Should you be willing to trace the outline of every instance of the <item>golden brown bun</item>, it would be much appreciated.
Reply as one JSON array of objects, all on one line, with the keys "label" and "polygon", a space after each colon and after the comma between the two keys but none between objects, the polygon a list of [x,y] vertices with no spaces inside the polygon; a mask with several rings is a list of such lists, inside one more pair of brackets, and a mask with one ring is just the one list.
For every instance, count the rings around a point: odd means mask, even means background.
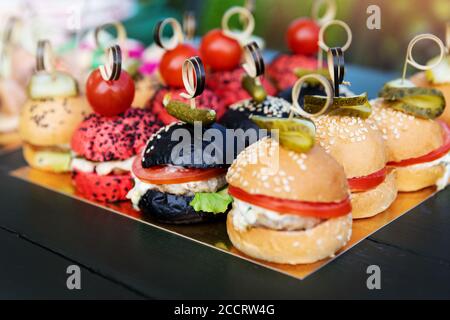
[{"label": "golden brown bun", "polygon": [[36,146],[51,146],[59,144],[69,144],[74,131],[78,125],[91,111],[91,109],[84,97],[72,97],[70,98],[57,98],[42,100],[30,100],[26,102],[22,109],[19,127],[20,134],[23,140]]},{"label": "golden brown bun", "polygon": [[441,165],[437,165],[432,167],[426,168],[414,169],[410,167],[396,167],[396,182],[398,191],[403,192],[408,192],[417,191],[430,186],[435,186],[437,181],[441,178],[444,173],[444,167]]},{"label": "golden brown bun", "polygon": [[364,192],[355,192],[351,194],[352,214],[354,219],[368,218],[384,211],[393,203],[397,196],[397,190],[395,178],[395,174],[391,171],[386,177],[385,181],[375,188]]},{"label": "golden brown bun", "polygon": [[370,120],[374,122],[381,130],[386,143],[388,156],[388,161],[392,161],[396,162],[407,159],[419,157],[425,155],[438,148],[443,144],[443,136],[441,127],[437,121],[419,118],[392,109],[388,107],[383,106],[383,99],[376,99],[371,101],[373,107],[373,111]]},{"label": "golden brown bun", "polygon": [[227,180],[229,184],[252,194],[259,194],[284,199],[315,202],[338,202],[348,197],[348,190],[347,181],[343,168],[319,146],[314,146],[309,152],[301,154],[290,151],[280,146],[274,139],[264,138],[245,149],[232,164],[227,174]]},{"label": "golden brown bun", "polygon": [[305,231],[280,231],[256,227],[242,231],[235,228],[232,221],[233,217],[233,210],[228,214],[227,221],[227,232],[232,243],[236,248],[249,256],[259,259],[276,263],[291,264],[301,264],[312,263],[323,259],[332,256],[349,241],[352,230],[352,215],[350,214],[340,217],[326,220],[313,228]]},{"label": "golden brown bun", "polygon": [[160,86],[160,83],[156,75],[152,75],[150,76],[146,76],[139,80],[135,82],[135,94],[132,106],[136,108],[144,108],[146,104],[153,96],[157,90]]},{"label": "golden brown bun", "polygon": [[380,131],[363,119],[355,117],[327,116],[322,116],[315,119],[317,130],[316,139],[324,149],[334,157],[344,168],[347,178],[366,176],[382,169],[385,167],[387,160],[386,148]]},{"label": "golden brown bun", "polygon": [[[27,163],[32,167],[41,170],[52,172],[70,172],[70,149],[65,150],[61,150],[56,148],[48,147],[39,147],[33,146],[25,142],[22,147],[24,157]],[[61,155],[58,157],[52,157],[47,154]],[[42,152],[45,152],[47,156],[43,156]]]},{"label": "golden brown bun", "polygon": [[435,88],[441,91],[444,95],[446,102],[446,107],[443,113],[438,119],[442,119],[443,120],[448,124],[450,125],[450,84],[434,84],[430,82],[426,79],[426,75],[425,72],[419,72],[412,76],[410,79],[416,86],[423,87],[430,87]]}]

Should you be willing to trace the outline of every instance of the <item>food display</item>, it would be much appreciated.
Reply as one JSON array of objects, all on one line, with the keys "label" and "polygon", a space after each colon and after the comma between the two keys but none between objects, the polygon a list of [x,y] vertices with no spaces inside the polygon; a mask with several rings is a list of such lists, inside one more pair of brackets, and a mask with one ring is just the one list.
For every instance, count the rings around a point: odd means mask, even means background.
[{"label": "food display", "polygon": [[90,113],[90,108],[84,97],[80,95],[77,81],[69,74],[54,69],[51,46],[49,42],[45,40],[38,41],[36,56],[36,72],[31,78],[27,88],[28,98],[21,111],[19,123],[19,132],[23,142],[23,155],[28,164],[35,168],[56,172],[66,172],[70,171],[71,156],[69,144],[74,131],[83,118]]},{"label": "food display", "polygon": [[[311,18],[300,18],[291,23],[286,33],[286,42],[291,52],[274,55],[264,50],[265,40],[252,36],[256,22],[252,14],[256,1],[246,1],[243,7],[230,7],[222,17],[220,29],[207,30],[201,25],[202,37],[195,37],[197,23],[192,12],[185,12],[182,26],[174,17],[158,20],[153,29],[153,44],[129,39],[121,22],[102,24],[89,31],[83,30],[66,48],[77,48],[69,54],[62,48],[53,52],[48,40],[40,40],[32,57],[35,71],[29,75],[28,52],[5,36],[0,53],[0,135],[18,130],[24,162],[7,173],[15,177],[134,220],[183,237],[276,271],[303,279],[446,187],[450,181],[450,129],[448,106],[450,87],[450,57],[441,40],[430,34],[415,36],[408,48],[402,78],[390,81],[380,88],[378,98],[372,99],[380,84],[366,75],[363,67],[355,77],[357,66],[347,73],[344,54],[353,40],[348,24],[335,19],[336,6],[333,0],[314,1]],[[411,56],[414,44],[428,38],[437,44],[442,52],[424,66]],[[325,32],[334,24],[347,31],[347,41],[340,47],[331,46]],[[405,76],[409,64],[422,71],[409,78]],[[106,32],[114,27],[117,38]],[[136,33],[130,23],[129,32],[134,38]],[[349,90],[351,79],[355,93]]]},{"label": "food display", "polygon": [[[150,138],[142,154],[142,158],[138,157],[134,162],[132,170],[135,182],[134,188],[129,192],[128,197],[136,208],[153,217],[158,221],[166,223],[187,224],[208,221],[222,217],[228,211],[231,199],[227,193],[225,180],[226,168],[224,139],[210,142],[205,139],[205,133],[212,130],[225,138],[225,127],[215,123],[216,112],[212,109],[196,109],[195,98],[203,92],[205,84],[205,72],[201,60],[197,57],[193,57],[183,62],[183,76],[187,92],[183,96],[191,101],[191,106],[175,99],[168,102],[167,109],[170,114],[179,120],[163,127]],[[186,139],[182,142],[183,152],[175,152],[181,142],[173,137],[177,131],[186,134]],[[214,153],[206,153],[207,149],[213,147],[219,150]]]},{"label": "food display", "polygon": [[[250,11],[243,7],[232,7],[222,16],[222,29],[213,29],[203,36],[199,49],[201,57],[208,69],[207,88],[211,89],[221,100],[227,106],[242,100],[250,98],[249,94],[241,85],[242,77],[244,77],[244,70],[240,67],[243,51],[242,46],[252,41],[249,40],[253,31],[255,23],[252,15]],[[236,14],[247,22],[243,31],[230,30],[228,24],[230,17]],[[269,95],[275,95],[276,91],[270,82],[261,77],[261,84]]]},{"label": "food display", "polygon": [[[447,186],[450,175],[450,126],[441,120],[435,120],[445,111],[446,101],[443,93],[437,89],[418,87],[405,78],[408,64],[411,64],[417,68],[424,70],[432,69],[437,66],[444,55],[444,47],[441,40],[432,34],[424,34],[415,37],[408,46],[407,57],[404,67],[403,77],[386,83],[379,93],[380,98],[370,102],[374,108],[371,119],[381,131],[387,147],[388,167],[395,168],[396,176],[396,183],[399,191],[407,192],[416,191],[431,186],[436,186],[439,191]],[[428,39],[437,43],[441,51],[439,58],[431,65],[421,66],[412,57],[412,49],[417,42],[424,39]]]},{"label": "food display", "polygon": [[[180,101],[187,102],[187,100],[180,95],[183,91],[182,66],[185,60],[198,54],[197,50],[192,46],[184,42],[184,36],[181,26],[178,21],[172,18],[168,18],[159,22],[155,27],[154,34],[154,40],[160,47],[166,49],[159,66],[159,73],[162,79],[163,85],[148,102],[148,108],[159,117],[166,125],[178,120],[167,112],[165,106],[167,99],[181,96]],[[216,112],[218,119],[225,111],[225,105],[221,99],[213,92],[209,89],[205,89],[197,101],[198,106],[212,109]],[[174,35],[169,39],[164,39],[161,34],[166,25],[171,25]]]},{"label": "food display", "polygon": [[104,65],[92,72],[87,81],[86,88],[87,98],[94,111],[82,121],[74,133],[71,140],[71,149],[74,157],[71,163],[72,179],[77,191],[89,199],[110,202],[126,200],[126,195],[133,185],[133,181],[130,174],[133,161],[144,146],[147,139],[163,125],[153,114],[146,110],[131,108],[134,94],[134,84],[131,76],[121,68],[121,53],[120,46],[116,45],[109,48],[108,52],[110,65]]}]

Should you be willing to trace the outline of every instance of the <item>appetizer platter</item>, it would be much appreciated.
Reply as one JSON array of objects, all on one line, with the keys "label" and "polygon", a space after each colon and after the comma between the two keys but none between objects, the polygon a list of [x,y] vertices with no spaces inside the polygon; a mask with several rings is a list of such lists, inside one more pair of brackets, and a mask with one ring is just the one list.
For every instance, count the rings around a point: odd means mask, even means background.
[{"label": "appetizer platter", "polygon": [[[27,95],[20,108],[17,127],[24,159],[28,165],[8,172],[11,176],[134,220],[150,228],[156,228],[301,280],[311,275],[374,233],[411,210],[446,187],[450,180],[450,126],[448,120],[448,101],[449,39],[445,46],[438,37],[427,33],[413,38],[408,47],[402,78],[390,81],[380,88],[378,99],[369,99],[367,92],[352,92],[348,82],[344,53],[351,48],[352,34],[347,24],[335,18],[336,8],[332,1],[327,1],[328,7],[322,18],[318,17],[319,7],[313,7],[313,19],[305,18],[293,22],[286,35],[291,53],[279,55],[266,66],[260,41],[253,41],[254,17],[247,7],[232,7],[224,15],[221,28],[206,32],[197,48],[191,41],[195,30],[195,19],[187,13],[182,26],[175,18],[162,19],[154,28],[154,40],[159,49],[139,47],[139,55],[134,53],[122,24],[116,23],[99,26],[93,31],[99,64],[86,67],[86,81],[62,70],[48,40],[37,41],[35,72],[28,77]],[[412,55],[413,45],[422,40],[430,40],[439,46],[440,54],[425,65],[418,64]],[[347,42],[341,47],[330,47],[325,40],[325,30],[335,24],[347,32]],[[100,39],[101,31],[112,26],[117,29],[118,39],[103,44]],[[227,23],[232,15],[237,15],[243,23],[243,31],[231,30]],[[181,150],[176,136],[180,131],[189,134]],[[422,71],[407,79],[408,64]],[[151,62],[145,61],[145,51],[159,51]],[[170,38],[162,36],[168,26],[173,30]],[[247,135],[228,135],[239,130]],[[214,131],[214,138],[204,138]]]}]

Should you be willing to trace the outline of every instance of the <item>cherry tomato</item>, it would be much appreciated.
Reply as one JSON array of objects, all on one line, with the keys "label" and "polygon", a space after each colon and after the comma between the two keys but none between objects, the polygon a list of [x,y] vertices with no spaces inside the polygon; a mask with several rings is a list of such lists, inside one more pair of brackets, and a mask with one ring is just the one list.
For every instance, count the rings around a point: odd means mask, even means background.
[{"label": "cherry tomato", "polygon": [[200,54],[203,62],[214,70],[231,70],[239,66],[242,53],[242,49],[238,41],[223,34],[222,30],[216,29],[207,33],[202,39],[200,46]]},{"label": "cherry tomato", "polygon": [[315,217],[325,219],[337,217],[346,215],[350,213],[352,209],[351,207],[350,198],[348,197],[340,202],[334,203],[320,203],[299,201],[277,198],[263,195],[251,194],[239,188],[229,185],[228,190],[229,194],[238,199],[257,206],[282,214],[293,214],[303,216]]},{"label": "cherry tomato", "polygon": [[415,158],[406,159],[398,162],[389,162],[388,165],[391,166],[396,166],[401,167],[408,166],[416,164],[424,163],[433,161],[442,157],[447,154],[450,150],[450,129],[449,125],[442,121],[438,121],[442,128],[444,139],[442,146],[435,150],[425,155]]},{"label": "cherry tomato", "polygon": [[142,168],[141,157],[136,157],[135,161],[133,162],[132,171],[135,176],[139,179],[154,184],[175,184],[196,181],[200,181],[215,177],[222,174],[227,173],[225,168],[200,169],[194,168],[188,168],[164,165],[160,166],[155,166],[148,168]]},{"label": "cherry tomato", "polygon": [[185,60],[193,56],[197,55],[197,50],[191,46],[186,44],[179,44],[176,48],[166,51],[163,56],[160,63],[159,70],[162,77],[166,85],[176,88],[183,88],[184,86],[182,79],[182,66]]},{"label": "cherry tomato", "polygon": [[301,18],[294,21],[289,25],[286,36],[287,36],[287,43],[289,47],[294,53],[298,54],[309,55],[315,55],[318,51],[318,46],[319,34],[320,28],[314,20],[307,18]]},{"label": "cherry tomato", "polygon": [[348,179],[348,181],[349,187],[351,191],[365,191],[376,187],[382,183],[385,179],[387,174],[387,171],[386,166],[385,168],[366,176],[352,178]]},{"label": "cherry tomato", "polygon": [[88,100],[94,111],[104,116],[111,116],[119,114],[123,112],[130,107],[134,98],[135,90],[134,81],[126,71],[122,70],[119,79],[107,81],[102,78],[100,71],[97,69],[90,74],[86,84],[86,95]]}]

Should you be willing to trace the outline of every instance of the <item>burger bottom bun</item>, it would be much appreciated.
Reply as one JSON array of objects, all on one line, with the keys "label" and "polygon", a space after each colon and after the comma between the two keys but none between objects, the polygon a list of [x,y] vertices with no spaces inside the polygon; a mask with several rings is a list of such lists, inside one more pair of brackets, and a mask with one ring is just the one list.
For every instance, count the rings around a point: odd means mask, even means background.
[{"label": "burger bottom bun", "polygon": [[194,197],[195,196],[178,195],[162,192],[155,190],[148,190],[139,201],[138,206],[143,213],[162,223],[171,224],[189,224],[200,223],[220,219],[224,217],[224,213],[215,214],[210,212],[196,211],[194,209],[190,204]]},{"label": "burger bottom bun", "polygon": [[26,161],[30,166],[36,169],[52,172],[62,173],[63,172],[69,172],[70,170],[71,157],[70,150],[61,150],[56,148],[48,147],[40,147],[34,146],[30,144],[24,143],[23,146],[23,154]]},{"label": "burger bottom bun", "polygon": [[255,227],[242,231],[235,228],[233,222],[233,210],[228,214],[227,223],[227,232],[232,243],[237,249],[251,257],[271,262],[286,264],[303,264],[312,263],[332,256],[349,241],[352,231],[352,215],[350,214],[341,217],[329,219],[321,223],[314,228],[303,231],[279,231],[265,228]]},{"label": "burger bottom bun", "polygon": [[398,191],[403,192],[410,192],[417,191],[430,186],[435,186],[437,181],[443,176],[445,170],[443,165],[437,165],[432,167],[416,169],[418,168],[404,167],[396,167],[396,182]]},{"label": "burger bottom bun", "polygon": [[364,192],[356,192],[351,194],[352,214],[354,219],[368,218],[384,211],[393,203],[397,196],[397,189],[394,172],[390,172],[386,177],[385,181],[379,185],[377,187]]}]

